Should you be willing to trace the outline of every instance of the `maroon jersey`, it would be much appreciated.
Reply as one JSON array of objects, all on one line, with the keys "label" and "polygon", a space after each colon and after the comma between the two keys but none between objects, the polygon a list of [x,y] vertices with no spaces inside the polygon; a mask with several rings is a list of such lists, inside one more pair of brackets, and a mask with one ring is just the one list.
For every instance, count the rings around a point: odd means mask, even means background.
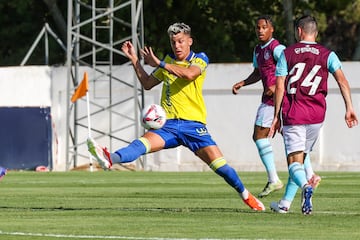
[{"label": "maroon jersey", "polygon": [[276,83],[275,71],[276,67],[276,61],[274,58],[274,49],[278,46],[280,45],[279,41],[275,39],[273,39],[268,45],[264,47],[260,44],[257,45],[254,50],[255,55],[257,63],[257,67],[260,73],[260,74],[262,81],[264,91],[262,95],[262,102],[269,105],[273,106],[274,105],[273,98],[274,97],[265,95],[265,93],[269,87],[275,85]]},{"label": "maroon jersey", "polygon": [[286,93],[284,98],[283,109],[283,119],[284,125],[315,124],[323,122],[325,117],[326,107],[326,102],[325,98],[328,90],[327,85],[329,71],[327,64],[329,55],[331,51],[317,43],[310,44],[308,43],[301,42],[293,45],[284,50],[285,59],[287,63],[287,67],[289,71],[285,83],[285,89]]}]

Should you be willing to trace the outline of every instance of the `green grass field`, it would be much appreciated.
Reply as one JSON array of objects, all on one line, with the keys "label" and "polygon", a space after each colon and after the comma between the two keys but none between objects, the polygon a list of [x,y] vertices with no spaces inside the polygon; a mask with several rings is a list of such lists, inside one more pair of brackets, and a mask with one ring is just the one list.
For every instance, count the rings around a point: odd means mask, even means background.
[{"label": "green grass field", "polygon": [[[360,239],[360,173],[354,172],[347,173],[329,172],[320,173],[323,179],[313,198],[314,212],[309,216],[302,215],[300,209],[300,191],[289,214],[277,214],[270,211],[269,203],[281,199],[283,191],[276,192],[262,200],[268,209],[264,212],[254,212],[245,205],[235,192],[222,179],[212,172],[190,173],[142,172],[58,172],[43,173],[29,172],[14,172],[10,171],[0,183],[0,239],[129,239],[135,240],[196,239]],[[240,175],[247,188],[256,195],[265,186],[266,174],[262,172],[247,172]],[[280,173],[282,180],[286,183],[287,173]]]}]

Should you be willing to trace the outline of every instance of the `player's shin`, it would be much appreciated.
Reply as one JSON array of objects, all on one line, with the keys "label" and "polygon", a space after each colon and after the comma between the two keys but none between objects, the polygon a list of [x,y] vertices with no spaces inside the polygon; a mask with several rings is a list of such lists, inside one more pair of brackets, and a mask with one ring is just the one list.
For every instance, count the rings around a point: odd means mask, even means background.
[{"label": "player's shin", "polygon": [[289,174],[290,176],[296,184],[298,186],[301,188],[305,186],[307,183],[307,181],[305,171],[301,163],[297,162],[294,162],[289,165]]},{"label": "player's shin", "polygon": [[115,153],[120,156],[120,163],[124,163],[131,162],[135,160],[144,154],[150,151],[150,146],[148,142],[145,138],[139,138],[130,143],[128,146],[117,151]]},{"label": "player's shin", "polygon": [[226,182],[231,186],[239,193],[240,193],[244,192],[245,188],[239,177],[234,169],[226,163],[226,160],[222,157],[215,160],[209,165],[212,170],[220,176],[223,177]]}]

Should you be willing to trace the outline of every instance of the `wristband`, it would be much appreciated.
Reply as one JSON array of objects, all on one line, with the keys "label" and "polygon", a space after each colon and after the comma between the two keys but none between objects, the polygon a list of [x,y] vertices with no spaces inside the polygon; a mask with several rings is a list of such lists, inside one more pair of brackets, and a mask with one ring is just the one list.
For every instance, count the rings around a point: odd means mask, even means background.
[{"label": "wristband", "polygon": [[165,62],[164,61],[160,61],[159,67],[161,68],[165,68]]}]

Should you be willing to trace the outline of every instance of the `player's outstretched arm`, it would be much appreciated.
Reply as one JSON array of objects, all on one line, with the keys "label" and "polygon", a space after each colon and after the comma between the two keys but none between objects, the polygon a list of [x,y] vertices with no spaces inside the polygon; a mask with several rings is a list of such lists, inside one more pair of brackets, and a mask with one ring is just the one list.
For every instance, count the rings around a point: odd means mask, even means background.
[{"label": "player's outstretched arm", "polygon": [[160,83],[157,79],[147,73],[144,69],[139,60],[134,47],[130,41],[127,41],[123,43],[122,48],[121,48],[124,54],[128,57],[131,62],[133,66],[137,76],[140,82],[146,91],[147,90],[148,90]]},{"label": "player's outstretched arm", "polygon": [[[165,69],[169,72],[181,78],[182,78],[192,81],[190,80],[194,80],[201,74],[201,70],[199,67],[195,66],[185,67],[174,64],[165,63],[163,67]],[[152,48],[150,47],[146,47],[140,51],[146,63],[153,67],[160,67],[160,61],[153,52]]]},{"label": "player's outstretched arm", "polygon": [[261,80],[260,72],[259,72],[258,68],[254,68],[253,72],[244,80],[241,81],[234,84],[232,88],[232,92],[235,96],[236,95],[241,87],[248,85],[250,85],[257,82]]},{"label": "player's outstretched arm", "polygon": [[127,42],[124,42],[121,48],[121,49],[126,56],[127,57],[128,57],[130,61],[131,61],[133,65],[134,64],[138,61],[138,57],[135,51],[135,49],[131,42],[129,41],[125,41]]}]

